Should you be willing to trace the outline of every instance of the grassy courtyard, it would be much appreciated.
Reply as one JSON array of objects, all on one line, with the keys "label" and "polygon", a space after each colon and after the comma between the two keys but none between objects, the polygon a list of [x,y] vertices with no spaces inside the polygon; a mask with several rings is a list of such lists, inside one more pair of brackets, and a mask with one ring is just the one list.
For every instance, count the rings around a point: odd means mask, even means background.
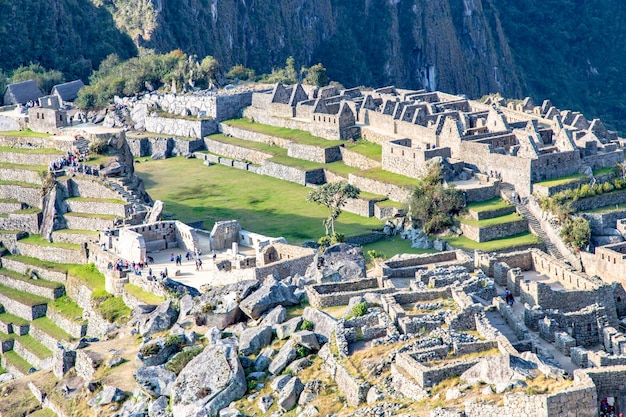
[{"label": "grassy courtyard", "polygon": [[[146,158],[139,158],[140,163],[135,165],[135,171],[145,182],[146,191],[155,199],[159,199],[165,202],[165,211],[180,220],[186,222],[204,221],[204,227],[210,229],[215,221],[237,219],[245,229],[272,236],[284,236],[290,243],[298,244],[311,239],[317,240],[324,232],[322,221],[327,215],[327,210],[323,207],[306,202],[306,197],[311,189],[292,183],[220,165],[204,166],[201,160],[178,157],[159,161],[153,161]],[[382,222],[374,218],[367,218],[344,212],[336,224],[337,231],[348,236],[362,235],[382,226]]]}]

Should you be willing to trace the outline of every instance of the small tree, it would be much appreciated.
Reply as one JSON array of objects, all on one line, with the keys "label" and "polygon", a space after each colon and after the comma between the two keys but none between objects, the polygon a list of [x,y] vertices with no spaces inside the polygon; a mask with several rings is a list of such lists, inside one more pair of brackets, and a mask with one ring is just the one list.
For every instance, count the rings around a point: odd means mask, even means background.
[{"label": "small tree", "polygon": [[578,217],[572,220],[568,219],[565,221],[561,230],[560,235],[565,243],[577,249],[581,249],[589,244],[591,236],[591,230],[589,221],[581,217]]},{"label": "small tree", "polygon": [[313,85],[319,87],[323,87],[328,85],[328,79],[325,67],[320,63],[312,66],[306,71],[306,76],[304,80],[305,84]]},{"label": "small tree", "polygon": [[323,221],[326,236],[330,236],[329,229],[335,236],[335,221],[339,216],[348,199],[353,199],[358,197],[360,190],[356,187],[344,181],[341,182],[327,183],[310,192],[307,197],[306,201],[322,205],[328,208],[329,212],[328,218]]}]

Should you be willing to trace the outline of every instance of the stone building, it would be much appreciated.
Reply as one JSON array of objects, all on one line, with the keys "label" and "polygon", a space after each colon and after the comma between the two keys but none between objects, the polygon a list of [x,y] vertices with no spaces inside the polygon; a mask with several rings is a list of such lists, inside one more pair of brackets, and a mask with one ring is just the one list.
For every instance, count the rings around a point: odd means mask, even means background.
[{"label": "stone building", "polygon": [[52,89],[50,94],[57,97],[61,105],[72,103],[76,98],[80,89],[84,86],[83,81],[79,79],[72,81],[55,85]]},{"label": "stone building", "polygon": [[44,96],[44,94],[33,79],[21,82],[7,85],[3,95],[4,105],[21,104],[25,104],[32,100],[36,100],[40,97]]}]

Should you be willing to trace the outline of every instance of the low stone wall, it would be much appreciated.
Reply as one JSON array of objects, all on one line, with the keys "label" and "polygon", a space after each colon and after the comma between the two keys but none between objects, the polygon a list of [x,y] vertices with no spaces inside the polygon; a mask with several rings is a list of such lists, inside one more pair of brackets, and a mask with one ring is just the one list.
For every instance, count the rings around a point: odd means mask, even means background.
[{"label": "low stone wall", "polygon": [[294,142],[287,144],[288,156],[299,159],[307,160],[319,163],[329,163],[341,160],[342,156],[339,146],[324,148],[316,146],[301,144]]},{"label": "low stone wall", "polygon": [[471,353],[481,352],[493,349],[498,347],[497,341],[493,340],[484,341],[463,343],[453,343],[454,354],[458,356],[466,354]]},{"label": "low stone wall", "polygon": [[471,209],[468,209],[469,216],[475,220],[481,220],[488,219],[496,217],[504,216],[516,212],[515,206],[511,205],[510,206],[495,210],[475,211]]},{"label": "low stone wall", "polygon": [[391,366],[391,376],[394,389],[413,401],[420,401],[428,397],[428,392],[421,388],[412,378],[396,365],[392,363]]},{"label": "low stone wall", "polygon": [[327,183],[338,182],[344,181],[348,181],[348,175],[343,176],[343,175],[335,173],[327,169],[324,169],[325,178]]},{"label": "low stone wall", "polygon": [[128,203],[124,204],[112,203],[104,201],[83,201],[72,199],[67,199],[65,202],[69,212],[76,212],[98,214],[106,214],[115,215],[124,218],[126,215],[127,211],[132,205]]},{"label": "low stone wall", "polygon": [[441,366],[430,368],[421,364],[406,353],[400,353],[396,355],[396,365],[409,373],[420,387],[425,388],[431,387],[436,385],[442,381],[453,376],[461,374],[476,364],[478,361],[467,361],[445,364]]},{"label": "low stone wall", "polygon": [[360,280],[348,281],[337,283],[329,283],[305,286],[310,303],[313,307],[322,308],[340,305],[347,305],[350,297],[362,295],[368,292],[385,293],[396,291],[394,288],[383,289],[379,288],[377,278],[366,278]]},{"label": "low stone wall", "polygon": [[82,317],[74,318],[80,321],[74,321],[67,318],[63,316],[56,311],[52,308],[47,310],[47,316],[59,327],[75,338],[79,338],[85,336],[87,333],[87,325],[82,319]]},{"label": "low stone wall", "polygon": [[87,241],[88,242],[99,242],[99,235],[95,234],[91,235],[82,233],[73,233],[69,231],[71,229],[65,229],[61,231],[54,231],[51,236],[52,236],[52,241],[57,243],[61,243],[82,244]]},{"label": "low stone wall", "polygon": [[6,286],[17,290],[53,300],[58,298],[65,294],[65,289],[61,286],[57,288],[53,288],[37,285],[38,280],[32,280],[32,282],[22,280],[14,279],[8,275],[0,273],[0,282]]},{"label": "low stone wall", "polygon": [[235,145],[225,143],[205,137],[204,141],[207,151],[230,158],[238,160],[246,160],[256,164],[260,164],[267,159],[271,158],[273,155],[256,150]]},{"label": "low stone wall", "polygon": [[14,299],[10,298],[3,294],[0,294],[0,302],[4,307],[6,311],[10,313],[28,321],[31,321],[37,318],[42,317],[46,315],[47,308],[47,304],[40,304],[32,306],[24,304]]},{"label": "low stone wall", "polygon": [[346,165],[357,168],[361,170],[366,170],[381,167],[381,162],[370,158],[358,153],[345,148],[346,147],[341,147],[340,150],[343,162]]},{"label": "low stone wall", "polygon": [[63,216],[65,220],[68,229],[89,230],[105,230],[108,228],[112,229],[114,225],[114,221],[112,220],[95,217],[89,217],[75,216],[71,213],[67,213]]},{"label": "low stone wall", "polygon": [[[42,185],[43,183],[44,175],[42,175],[42,171],[31,170],[29,169],[7,168],[0,168],[0,178],[5,181],[20,181],[35,184]],[[43,173],[45,174],[45,170]]]},{"label": "low stone wall", "polygon": [[572,206],[575,211],[583,211],[590,210],[595,208],[618,205],[626,202],[626,190],[618,190],[615,191],[595,196],[572,201]]},{"label": "low stone wall", "polygon": [[87,263],[86,254],[81,251],[50,246],[46,246],[26,244],[19,241],[17,243],[17,249],[20,255],[36,258],[50,262],[61,263]]},{"label": "low stone wall", "polygon": [[464,194],[467,202],[477,202],[489,200],[497,196],[499,191],[499,182],[495,181],[497,182],[485,183],[479,187],[459,188]]},{"label": "low stone wall", "polygon": [[378,219],[383,220],[395,217],[397,214],[404,213],[404,210],[396,207],[379,205],[378,203],[374,203],[374,216]]},{"label": "low stone wall", "polygon": [[91,310],[91,298],[92,290],[87,287],[81,280],[69,274],[67,278],[66,289],[66,293],[84,310]]},{"label": "low stone wall", "polygon": [[39,188],[23,187],[18,185],[8,184],[2,184],[0,187],[0,199],[7,199],[16,200],[27,204],[32,207],[42,208],[42,204],[41,189]]},{"label": "low stone wall", "polygon": [[57,347],[58,340],[53,337],[42,330],[32,325],[30,328],[29,334],[35,339],[52,351],[54,351]]},{"label": "low stone wall", "polygon": [[15,378],[20,378],[26,375],[16,367],[11,364],[6,358],[6,356],[0,355],[0,364],[4,370],[5,370],[9,373],[13,374]]},{"label": "low stone wall", "polygon": [[283,180],[297,183],[305,186],[307,183],[316,184],[322,184],[325,182],[324,169],[319,169],[308,171],[303,170],[299,168],[292,167],[264,160],[258,173]]},{"label": "low stone wall", "polygon": [[540,197],[549,197],[561,191],[569,189],[575,189],[579,187],[584,184],[589,184],[589,178],[584,178],[579,180],[573,181],[565,184],[561,184],[552,186],[547,186],[539,184],[532,184],[532,193]]},{"label": "low stone wall", "polygon": [[352,199],[348,199],[346,204],[343,209],[344,211],[356,214],[365,217],[373,217],[374,213],[375,203],[385,198],[382,196],[380,200],[372,199],[366,199],[360,198]]},{"label": "low stone wall", "polygon": [[477,242],[485,242],[501,238],[517,235],[528,231],[527,221],[523,218],[518,220],[506,223],[484,227],[480,227],[465,223],[461,223],[460,227],[465,237],[466,237]]},{"label": "low stone wall", "polygon": [[8,218],[0,218],[0,229],[5,230],[17,230],[35,234],[39,233],[39,228],[41,223],[42,217],[42,213],[23,214],[19,214],[11,213]]},{"label": "low stone wall", "polygon": [[101,366],[102,362],[102,358],[95,354],[87,350],[79,349],[76,352],[76,356],[75,367],[77,374],[77,376],[81,377],[85,381],[92,381],[96,370]]},{"label": "low stone wall", "polygon": [[60,151],[58,154],[48,154],[26,153],[20,152],[0,151],[0,162],[5,162],[14,164],[31,165],[38,165],[49,166],[51,162],[55,161],[62,157],[64,153]]},{"label": "low stone wall", "polygon": [[282,148],[287,148],[292,141],[283,138],[267,135],[249,130],[234,127],[224,123],[219,123],[219,131],[226,135],[230,135],[234,137],[255,142],[259,142],[268,144],[278,146]]},{"label": "low stone wall", "polygon": [[20,202],[0,202],[0,213],[5,214],[7,214],[22,209],[24,205]]},{"label": "low stone wall", "polygon": [[368,192],[374,194],[387,196],[391,201],[404,202],[408,200],[412,192],[411,189],[391,184],[386,183],[368,178],[359,176],[351,173],[349,176],[349,183],[357,187],[362,191]]},{"label": "low stone wall", "polygon": [[273,274],[277,279],[283,279],[289,276],[293,276],[297,275],[304,276],[308,267],[314,259],[315,254],[307,254],[309,255],[298,256],[297,258],[285,259],[263,266],[257,266],[254,270],[253,279],[261,280]]},{"label": "low stone wall", "polygon": [[473,270],[474,262],[467,254],[460,250],[446,251],[432,254],[412,255],[406,256],[402,259],[386,261],[380,265],[384,276],[391,278],[414,278],[417,270],[422,269],[430,265],[439,266],[446,266],[457,265],[462,266],[469,270]]},{"label": "low stone wall", "polygon": [[1,257],[1,263],[2,267],[22,274],[29,275],[34,272],[40,279],[57,282],[65,284],[67,277],[65,273],[42,268],[25,263],[10,257]]},{"label": "low stone wall", "polygon": [[96,177],[90,178],[78,176],[74,176],[61,185],[66,189],[64,191],[68,194],[64,197],[76,197],[99,198],[109,198],[120,199],[121,197],[117,192],[109,187]]},{"label": "low stone wall", "polygon": [[158,134],[162,134],[186,137],[191,138],[201,138],[217,131],[217,121],[213,119],[200,119],[194,120],[178,118],[173,118],[154,116],[146,116],[145,121],[145,128],[147,132],[153,132]]},{"label": "low stone wall", "polygon": [[349,405],[355,407],[365,402],[370,385],[368,382],[351,375],[338,361],[331,352],[328,342],[319,352],[319,356],[324,360],[323,368],[335,381],[341,392]]},{"label": "low stone wall", "polygon": [[626,218],[626,210],[617,210],[612,212],[604,213],[581,213],[582,216],[590,222],[591,229],[593,234],[602,235],[604,228],[617,228],[617,222],[618,220]]}]

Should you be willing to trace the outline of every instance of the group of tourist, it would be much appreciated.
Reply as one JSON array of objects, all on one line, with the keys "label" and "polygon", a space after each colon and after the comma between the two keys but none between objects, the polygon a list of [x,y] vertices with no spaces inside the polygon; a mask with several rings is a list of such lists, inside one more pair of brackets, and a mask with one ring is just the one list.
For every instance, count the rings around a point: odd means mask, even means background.
[{"label": "group of tourist", "polygon": [[70,175],[72,175],[77,172],[89,175],[98,175],[95,169],[82,163],[87,156],[87,154],[82,154],[77,147],[74,152],[67,151],[65,155],[49,163],[49,171],[52,172],[67,169]]},{"label": "group of tourist", "polygon": [[[109,270],[118,271],[131,271],[136,275],[141,276],[143,268],[148,266],[148,262],[144,261],[136,262],[133,261],[129,263],[129,262],[120,258],[114,264],[109,261],[108,268]],[[151,267],[148,275],[152,275]]]}]

